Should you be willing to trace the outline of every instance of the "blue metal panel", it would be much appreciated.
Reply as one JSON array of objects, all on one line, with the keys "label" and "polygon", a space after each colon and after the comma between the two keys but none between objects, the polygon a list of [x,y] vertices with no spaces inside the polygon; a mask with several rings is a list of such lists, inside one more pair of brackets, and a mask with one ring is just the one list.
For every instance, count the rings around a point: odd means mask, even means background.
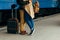
[{"label": "blue metal panel", "polygon": [[40,3],[40,8],[52,8],[57,7],[57,0],[38,0]]},{"label": "blue metal panel", "polygon": [[5,9],[11,9],[11,5],[14,4],[16,4],[16,1],[14,0],[0,0],[0,10]]},{"label": "blue metal panel", "polygon": [[16,0],[0,0],[0,2],[16,2]]},{"label": "blue metal panel", "polygon": [[[57,7],[57,2],[58,4],[57,0],[38,0],[40,5],[40,8],[50,8]],[[5,9],[11,9],[11,5],[14,4],[16,4],[16,0],[0,0],[0,10]],[[34,3],[36,0],[33,0]]]}]

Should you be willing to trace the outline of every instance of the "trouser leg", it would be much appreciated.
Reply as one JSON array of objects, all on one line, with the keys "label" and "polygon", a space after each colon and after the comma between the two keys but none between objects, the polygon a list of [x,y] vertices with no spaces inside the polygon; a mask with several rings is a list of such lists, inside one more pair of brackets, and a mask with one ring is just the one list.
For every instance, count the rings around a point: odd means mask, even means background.
[{"label": "trouser leg", "polygon": [[25,15],[25,20],[31,30],[35,29],[34,28],[34,22],[30,15],[28,13],[25,13],[24,17]]},{"label": "trouser leg", "polygon": [[25,24],[26,24],[24,20],[24,11],[23,10],[19,10],[20,16],[20,32],[25,31]]},{"label": "trouser leg", "polygon": [[34,29],[34,25],[33,20],[29,20],[29,22],[27,19],[27,23],[31,31],[32,30]]}]

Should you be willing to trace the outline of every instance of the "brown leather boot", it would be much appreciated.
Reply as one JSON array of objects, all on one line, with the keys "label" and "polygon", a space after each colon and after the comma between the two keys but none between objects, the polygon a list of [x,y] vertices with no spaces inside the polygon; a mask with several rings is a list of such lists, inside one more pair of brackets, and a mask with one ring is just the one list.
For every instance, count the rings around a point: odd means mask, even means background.
[{"label": "brown leather boot", "polygon": [[21,31],[21,33],[19,34],[24,35],[28,33],[25,31]]}]

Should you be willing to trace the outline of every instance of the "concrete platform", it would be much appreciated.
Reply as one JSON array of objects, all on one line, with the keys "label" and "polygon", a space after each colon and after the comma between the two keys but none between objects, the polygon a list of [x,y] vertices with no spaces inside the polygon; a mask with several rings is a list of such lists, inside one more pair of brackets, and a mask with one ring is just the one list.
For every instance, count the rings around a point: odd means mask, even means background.
[{"label": "concrete platform", "polygon": [[[48,16],[35,19],[34,21],[35,23],[35,33],[31,36],[26,35],[14,34],[8,34],[5,26],[4,30],[0,30],[0,40],[60,40],[60,14],[56,14],[54,15]],[[27,32],[30,32],[28,25],[26,25],[26,28]]]}]

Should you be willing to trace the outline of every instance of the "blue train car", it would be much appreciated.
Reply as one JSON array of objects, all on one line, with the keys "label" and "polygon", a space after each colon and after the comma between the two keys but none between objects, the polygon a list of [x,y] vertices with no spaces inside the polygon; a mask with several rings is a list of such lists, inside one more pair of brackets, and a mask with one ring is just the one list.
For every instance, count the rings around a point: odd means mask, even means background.
[{"label": "blue train car", "polygon": [[[59,8],[60,4],[60,1],[58,0],[38,0],[40,5],[39,8],[40,6],[40,13],[41,15],[40,16],[53,15],[51,14],[59,13],[60,11],[59,10],[60,6]],[[33,2],[35,2],[34,0]]]},{"label": "blue train car", "polygon": [[[38,0],[40,5],[40,8],[53,8],[57,7],[58,2],[57,1],[59,0]],[[7,9],[11,9],[11,5],[14,4],[16,4],[16,0],[0,0],[0,10]],[[35,2],[35,0],[32,1]]]},{"label": "blue train car", "polygon": [[[56,10],[57,10],[57,7],[59,8],[58,5],[59,2],[58,0],[38,0],[40,5],[39,7],[40,7],[40,13],[41,15],[50,15],[50,14],[53,14],[57,12]],[[0,24],[2,24],[2,23],[6,23],[6,22],[9,18],[11,18],[11,6],[12,4],[18,4],[16,3],[16,0],[0,0]],[[36,0],[33,0],[33,4]],[[56,11],[56,12],[55,12]]]},{"label": "blue train car", "polygon": [[[57,8],[57,7],[60,2],[57,0],[38,0],[40,5],[40,8],[44,10],[45,9],[49,10],[49,9],[53,8]],[[13,4],[17,4],[16,1],[17,0],[0,0],[0,10],[6,10],[11,9],[11,5]],[[33,4],[35,1],[37,0],[33,0]]]},{"label": "blue train car", "polygon": [[16,4],[16,1],[14,0],[0,0],[0,10],[4,10],[11,9],[11,5],[14,4]]},{"label": "blue train car", "polygon": [[14,0],[0,0],[0,25],[6,25],[8,19],[11,18],[11,6],[12,4],[16,4],[16,1]]},{"label": "blue train car", "polygon": [[58,8],[58,0],[38,0],[40,3],[40,15],[41,13],[44,17],[44,15],[49,15],[54,14],[58,12],[59,12],[57,6]]}]

